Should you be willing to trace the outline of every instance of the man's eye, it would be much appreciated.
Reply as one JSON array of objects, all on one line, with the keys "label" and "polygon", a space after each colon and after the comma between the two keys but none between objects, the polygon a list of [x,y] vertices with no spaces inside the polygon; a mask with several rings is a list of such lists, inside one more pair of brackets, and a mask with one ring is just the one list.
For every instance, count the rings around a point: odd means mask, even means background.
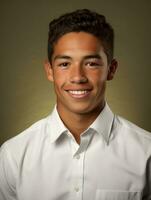
[{"label": "man's eye", "polygon": [[60,67],[63,67],[64,68],[69,66],[69,63],[68,62],[64,62],[57,65]]},{"label": "man's eye", "polygon": [[87,62],[86,65],[92,67],[100,66],[100,64],[96,62]]}]

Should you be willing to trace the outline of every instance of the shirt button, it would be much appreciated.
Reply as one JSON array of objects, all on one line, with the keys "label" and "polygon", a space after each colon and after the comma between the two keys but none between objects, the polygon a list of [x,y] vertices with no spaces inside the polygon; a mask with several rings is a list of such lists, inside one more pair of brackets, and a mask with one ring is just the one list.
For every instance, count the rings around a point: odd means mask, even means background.
[{"label": "shirt button", "polygon": [[76,192],[79,192],[79,187],[76,187],[74,188]]},{"label": "shirt button", "polygon": [[80,159],[80,155],[78,155],[80,154],[76,155],[76,159]]}]

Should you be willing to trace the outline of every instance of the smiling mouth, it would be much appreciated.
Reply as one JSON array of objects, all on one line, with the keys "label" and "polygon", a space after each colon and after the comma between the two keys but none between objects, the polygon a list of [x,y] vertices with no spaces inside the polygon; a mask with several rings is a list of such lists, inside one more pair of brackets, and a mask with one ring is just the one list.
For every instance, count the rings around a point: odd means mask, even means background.
[{"label": "smiling mouth", "polygon": [[82,95],[88,93],[88,90],[69,90],[68,92],[74,95]]},{"label": "smiling mouth", "polygon": [[90,90],[67,90],[68,94],[69,93],[71,97],[76,98],[84,98],[88,96],[90,92]]}]

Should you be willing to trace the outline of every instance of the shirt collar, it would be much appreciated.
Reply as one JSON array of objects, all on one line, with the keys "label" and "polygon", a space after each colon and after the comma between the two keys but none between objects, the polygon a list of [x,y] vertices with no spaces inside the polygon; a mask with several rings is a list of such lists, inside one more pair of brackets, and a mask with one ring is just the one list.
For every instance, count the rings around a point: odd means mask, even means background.
[{"label": "shirt collar", "polygon": [[105,106],[99,115],[96,119],[90,126],[90,128],[96,131],[97,133],[102,135],[104,139],[107,144],[109,143],[109,139],[111,135],[111,131],[113,123],[114,118],[114,114],[113,113],[109,107],[107,103],[106,102]]},{"label": "shirt collar", "polygon": [[[104,139],[108,145],[113,122],[114,118],[114,115],[110,109],[107,103],[106,102],[105,106],[99,115],[96,119],[90,126],[87,130],[91,130],[89,129],[95,130],[98,134],[102,134]],[[68,129],[66,128],[59,115],[57,110],[56,105],[52,113],[48,116],[47,121],[46,132],[49,136],[50,138],[50,142],[52,143],[56,141],[63,133],[67,133]],[[50,134],[51,133],[53,134]]]},{"label": "shirt collar", "polygon": [[53,111],[52,111],[51,115],[48,116],[47,121],[46,132],[48,136],[49,134],[50,139],[51,144],[52,143],[56,141],[63,133],[67,132],[67,129],[61,119],[58,113],[56,106],[55,106]]}]

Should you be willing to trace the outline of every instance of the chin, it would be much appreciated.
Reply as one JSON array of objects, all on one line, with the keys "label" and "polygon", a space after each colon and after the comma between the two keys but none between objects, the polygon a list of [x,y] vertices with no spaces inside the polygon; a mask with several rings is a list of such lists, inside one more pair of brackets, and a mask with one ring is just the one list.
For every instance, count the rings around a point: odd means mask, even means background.
[{"label": "chin", "polygon": [[69,108],[70,112],[77,114],[81,114],[82,115],[92,113],[96,111],[97,110],[99,109],[92,107],[94,106],[86,105],[74,105],[74,107],[71,107]]}]

